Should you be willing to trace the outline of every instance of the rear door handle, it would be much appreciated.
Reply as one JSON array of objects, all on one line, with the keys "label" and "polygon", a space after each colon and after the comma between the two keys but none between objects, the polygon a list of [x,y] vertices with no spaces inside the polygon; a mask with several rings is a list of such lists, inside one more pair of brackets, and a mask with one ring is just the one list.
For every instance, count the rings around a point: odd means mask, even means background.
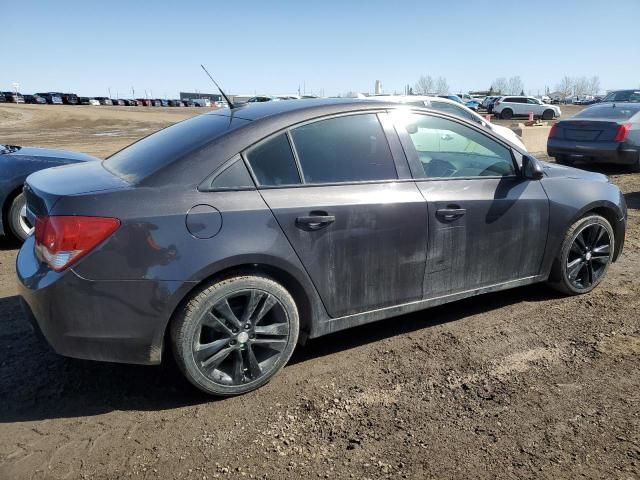
[{"label": "rear door handle", "polygon": [[311,214],[307,216],[301,216],[296,218],[296,226],[304,230],[312,231],[321,229],[326,227],[335,221],[335,216],[327,214],[326,212],[311,212]]},{"label": "rear door handle", "polygon": [[456,208],[447,208],[443,209],[438,209],[435,214],[440,218],[447,221],[451,221],[461,217],[466,214],[466,209]]}]

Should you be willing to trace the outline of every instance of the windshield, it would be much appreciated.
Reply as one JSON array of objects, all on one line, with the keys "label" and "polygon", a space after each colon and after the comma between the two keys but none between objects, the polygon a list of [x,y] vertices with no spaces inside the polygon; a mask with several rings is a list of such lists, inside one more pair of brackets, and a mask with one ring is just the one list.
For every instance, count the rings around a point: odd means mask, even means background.
[{"label": "windshield", "polygon": [[613,105],[609,104],[607,105],[599,105],[588,108],[576,114],[574,118],[593,118],[619,120],[627,120],[640,112],[640,105],[618,104]]},{"label": "windshield", "polygon": [[628,90],[630,91],[624,91],[612,92],[606,95],[606,97],[602,100],[605,102],[611,102],[615,101],[619,102],[623,102],[640,103],[640,91]]},{"label": "windshield", "polygon": [[106,168],[130,183],[136,183],[192,152],[201,148],[215,139],[230,131],[247,124],[250,121],[221,115],[204,114],[178,123],[154,133],[123,149],[106,159],[103,163]]}]

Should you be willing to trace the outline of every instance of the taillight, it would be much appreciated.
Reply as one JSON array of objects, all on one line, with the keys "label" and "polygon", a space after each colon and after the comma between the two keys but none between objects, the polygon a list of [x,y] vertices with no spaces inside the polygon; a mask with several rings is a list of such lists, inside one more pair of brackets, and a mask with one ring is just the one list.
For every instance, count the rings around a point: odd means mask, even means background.
[{"label": "taillight", "polygon": [[557,124],[553,124],[550,130],[549,134],[549,138],[553,138],[556,136],[557,130]]},{"label": "taillight", "polygon": [[48,217],[37,217],[35,224],[35,247],[40,259],[48,264],[50,268],[56,271],[61,271],[70,266],[101,243],[118,229],[120,225],[120,220],[115,218],[75,216],[52,216]]},{"label": "taillight", "polygon": [[631,123],[627,123],[620,125],[617,131],[614,141],[618,142],[622,142],[626,141],[627,138],[632,125]]}]

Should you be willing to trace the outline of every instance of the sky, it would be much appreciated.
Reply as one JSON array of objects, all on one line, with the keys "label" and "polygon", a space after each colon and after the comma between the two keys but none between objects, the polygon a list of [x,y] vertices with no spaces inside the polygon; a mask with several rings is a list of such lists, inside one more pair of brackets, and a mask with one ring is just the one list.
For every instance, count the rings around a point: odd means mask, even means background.
[{"label": "sky", "polygon": [[496,77],[520,76],[529,95],[543,93],[546,86],[553,90],[563,76],[599,76],[602,90],[640,87],[640,0],[537,0],[533,2],[506,0],[338,1],[334,0],[260,1],[239,1],[191,0],[147,2],[112,0],[104,2],[23,0],[4,10],[0,38],[4,53],[0,71],[0,90],[10,90],[16,81],[21,92],[61,91],[93,96],[132,97],[132,86],[136,97],[177,98],[180,91],[216,92],[199,65],[203,62],[227,94],[281,94],[302,91],[330,96],[352,91],[373,92],[375,80],[381,80],[385,93],[402,92],[406,84],[414,85],[421,75],[444,76],[453,93],[488,88]]}]

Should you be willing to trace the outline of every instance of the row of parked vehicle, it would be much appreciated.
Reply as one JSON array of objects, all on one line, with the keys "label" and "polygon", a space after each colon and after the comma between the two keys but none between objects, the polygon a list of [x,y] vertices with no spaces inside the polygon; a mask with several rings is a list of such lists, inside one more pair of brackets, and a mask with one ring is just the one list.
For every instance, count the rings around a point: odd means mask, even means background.
[{"label": "row of parked vehicle", "polygon": [[212,102],[207,99],[149,99],[145,98],[131,99],[113,99],[106,97],[80,97],[72,93],[48,92],[21,95],[19,92],[0,92],[0,103],[36,104],[71,105],[92,105],[137,106],[160,107],[209,107],[214,106],[218,108],[222,108],[226,106],[226,102]]}]

